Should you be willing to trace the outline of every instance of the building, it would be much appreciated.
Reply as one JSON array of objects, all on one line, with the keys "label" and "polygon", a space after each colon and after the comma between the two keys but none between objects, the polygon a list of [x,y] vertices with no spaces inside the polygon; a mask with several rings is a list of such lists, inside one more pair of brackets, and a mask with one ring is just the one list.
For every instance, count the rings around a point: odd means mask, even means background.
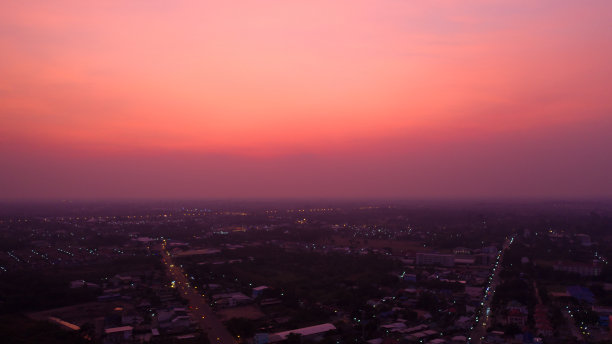
[{"label": "building", "polygon": [[481,265],[490,265],[494,263],[496,259],[496,255],[494,255],[486,253],[481,253],[474,255],[476,264]]},{"label": "building", "polygon": [[494,246],[490,245],[492,246],[487,246],[482,248],[481,251],[483,253],[495,255],[498,253],[498,250],[496,246]]},{"label": "building", "polygon": [[590,277],[595,276],[599,276],[601,273],[601,267],[594,263],[589,264],[585,263],[565,262],[559,262],[552,267],[556,271],[562,271],[567,272],[576,273],[582,276],[588,276]]},{"label": "building", "polygon": [[413,341],[417,341],[422,343],[425,340],[432,338],[438,334],[438,332],[433,330],[427,330],[419,332],[413,333],[404,337],[406,340]]},{"label": "building", "polygon": [[83,280],[76,280],[70,282],[70,287],[71,289],[82,288],[86,287],[87,288],[99,288],[101,287],[97,284],[89,282],[87,282]]},{"label": "building", "polygon": [[270,334],[266,336],[266,334],[257,334],[254,339],[256,344],[272,343],[284,341],[288,338],[291,333],[295,334],[300,335],[303,340],[319,341],[318,340],[322,339],[324,334],[330,331],[336,330],[336,327],[332,324],[327,323],[308,327],[287,331],[279,332],[274,334]]},{"label": "building", "polygon": [[253,299],[243,294],[238,292],[233,292],[235,293],[218,294],[212,295],[213,302],[219,307],[234,307],[240,305],[251,303]]},{"label": "building", "polygon": [[475,263],[476,259],[472,257],[465,257],[461,258],[457,257],[459,258],[454,258],[454,263],[458,265],[472,265]]},{"label": "building", "polygon": [[568,294],[572,297],[579,301],[584,302],[588,302],[586,303],[592,304],[596,301],[594,295],[589,288],[580,286],[568,286],[566,289]]},{"label": "building", "polygon": [[467,338],[464,336],[459,335],[451,338],[452,343],[455,344],[463,344],[467,342]]},{"label": "building", "polygon": [[573,237],[583,246],[587,246],[587,247],[592,245],[591,239],[589,235],[585,234],[577,234]]},{"label": "building", "polygon": [[454,254],[426,253],[417,253],[416,257],[417,265],[433,265],[450,266],[454,266]]},{"label": "building", "polygon": [[507,324],[515,324],[520,327],[524,327],[527,322],[528,310],[526,306],[516,301],[510,301],[506,307],[507,312],[506,321]]},{"label": "building", "polygon": [[469,255],[471,254],[471,250],[469,248],[461,247],[456,247],[453,251],[454,254],[457,255]]},{"label": "building", "polygon": [[548,310],[546,306],[540,304],[535,307],[534,317],[536,332],[538,335],[546,337],[553,335],[553,328],[551,323],[548,317]]},{"label": "building", "polygon": [[108,328],[104,330],[105,336],[103,343],[108,344],[122,343],[131,339],[133,327],[131,326],[124,326],[122,327]]},{"label": "building", "polygon": [[262,296],[264,291],[269,288],[266,286],[259,286],[252,289],[252,298],[256,298]]},{"label": "building", "polygon": [[527,319],[527,315],[523,313],[516,309],[513,309],[508,311],[507,318],[507,324],[515,324],[521,327],[525,326]]},{"label": "building", "polygon": [[80,327],[76,325],[65,321],[55,317],[48,317],[48,320],[51,322],[59,325],[66,329],[74,331],[79,331],[80,329]]},{"label": "building", "polygon": [[512,310],[516,310],[522,313],[527,314],[528,312],[527,306],[526,306],[519,302],[513,300],[507,303],[506,309],[510,311]]}]

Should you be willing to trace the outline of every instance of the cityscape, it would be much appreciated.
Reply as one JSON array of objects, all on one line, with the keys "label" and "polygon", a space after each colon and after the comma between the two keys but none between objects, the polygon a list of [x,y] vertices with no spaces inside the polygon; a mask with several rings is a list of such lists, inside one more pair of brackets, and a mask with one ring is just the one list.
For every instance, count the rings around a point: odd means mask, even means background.
[{"label": "cityscape", "polygon": [[224,207],[218,201],[189,206],[172,202],[157,205],[75,203],[9,206],[0,219],[1,249],[0,259],[2,331],[7,337],[38,343],[38,336],[49,336],[57,342],[78,343],[433,343],[607,343],[611,341],[612,297],[612,269],[607,260],[612,252],[609,230],[612,223],[612,202],[411,202],[383,203],[329,202],[290,207],[292,202],[253,201]]},{"label": "cityscape", "polygon": [[612,142],[612,0],[539,0],[253,0],[7,1],[0,1],[0,344],[612,344]]}]

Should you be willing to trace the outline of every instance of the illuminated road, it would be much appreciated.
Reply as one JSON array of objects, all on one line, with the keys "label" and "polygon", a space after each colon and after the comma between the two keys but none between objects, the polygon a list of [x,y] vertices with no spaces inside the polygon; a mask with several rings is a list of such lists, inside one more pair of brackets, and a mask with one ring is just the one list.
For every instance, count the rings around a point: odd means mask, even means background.
[{"label": "illuminated road", "polygon": [[583,341],[584,339],[583,335],[581,334],[576,325],[570,310],[569,310],[567,306],[565,309],[562,309],[562,313],[565,319],[569,329],[574,337],[579,341]]},{"label": "illuminated road", "polygon": [[481,308],[482,312],[475,323],[471,331],[470,339],[468,341],[469,344],[480,344],[486,333],[487,325],[490,324],[489,320],[490,314],[489,314],[496,287],[499,285],[500,281],[500,277],[499,277],[504,254],[507,249],[514,240],[513,237],[505,241],[501,250],[498,254],[494,267],[493,272],[490,276],[485,288],[485,295],[481,304]]},{"label": "illuminated road", "polygon": [[216,316],[210,307],[205,297],[198,291],[197,287],[191,286],[185,273],[181,267],[174,264],[172,257],[163,244],[161,251],[164,265],[168,274],[175,283],[174,284],[181,294],[182,297],[188,300],[190,308],[190,314],[193,320],[198,323],[199,327],[208,334],[210,343],[233,344],[237,342],[227,330],[220,320]]}]

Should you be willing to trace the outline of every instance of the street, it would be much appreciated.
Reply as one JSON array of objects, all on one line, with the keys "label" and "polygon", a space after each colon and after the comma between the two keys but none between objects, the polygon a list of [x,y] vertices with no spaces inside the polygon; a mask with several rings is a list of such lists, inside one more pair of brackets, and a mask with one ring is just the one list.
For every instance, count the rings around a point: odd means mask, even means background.
[{"label": "street", "polygon": [[499,285],[500,281],[499,272],[501,269],[501,264],[503,260],[503,255],[514,239],[510,238],[504,242],[503,246],[498,255],[491,275],[490,276],[485,288],[485,295],[481,304],[481,308],[482,312],[479,317],[477,317],[469,339],[467,343],[480,344],[486,333],[487,326],[490,324],[489,320],[491,308],[491,304],[493,299],[496,287]]},{"label": "street", "polygon": [[211,343],[232,344],[237,342],[227,330],[223,324],[216,316],[212,309],[211,309],[205,296],[198,291],[197,287],[190,284],[186,275],[182,268],[173,262],[172,257],[166,249],[165,244],[162,244],[161,251],[164,265],[168,274],[174,282],[174,286],[178,289],[182,297],[188,300],[190,309],[189,311],[192,318],[199,326],[202,330],[206,332]]}]

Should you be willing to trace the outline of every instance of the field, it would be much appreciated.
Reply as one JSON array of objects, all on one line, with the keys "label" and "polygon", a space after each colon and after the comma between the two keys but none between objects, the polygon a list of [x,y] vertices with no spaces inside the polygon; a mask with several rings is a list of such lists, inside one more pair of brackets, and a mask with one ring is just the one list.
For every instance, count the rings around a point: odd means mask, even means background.
[{"label": "field", "polygon": [[85,303],[76,305],[46,310],[44,311],[28,313],[27,316],[34,320],[47,321],[48,317],[56,317],[79,326],[83,325],[85,323],[94,323],[94,318],[103,317],[111,313],[118,307],[127,310],[133,306],[120,301],[115,302],[110,302],[106,303],[94,302]]}]

